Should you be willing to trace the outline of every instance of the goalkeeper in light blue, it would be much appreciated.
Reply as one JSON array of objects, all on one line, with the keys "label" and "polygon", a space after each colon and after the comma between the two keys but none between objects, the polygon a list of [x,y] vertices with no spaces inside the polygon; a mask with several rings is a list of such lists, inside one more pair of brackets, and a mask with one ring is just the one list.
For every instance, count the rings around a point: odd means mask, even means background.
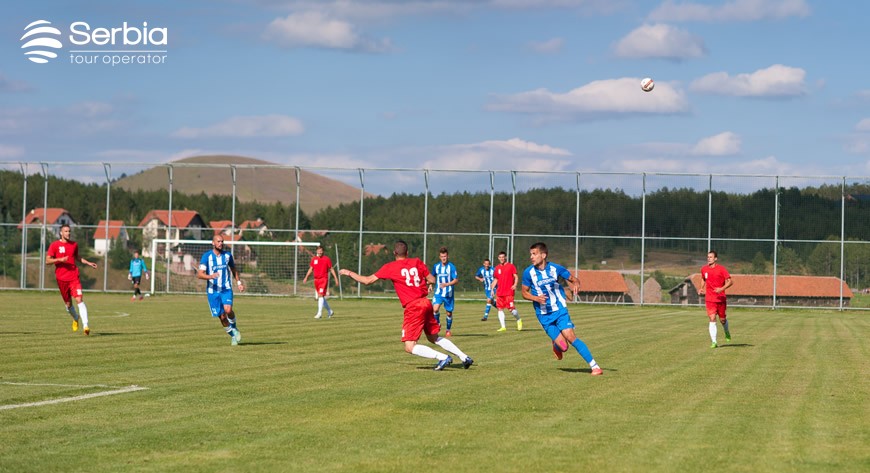
[{"label": "goalkeeper in light blue", "polygon": [[580,281],[564,267],[547,261],[548,251],[546,244],[539,242],[530,246],[530,266],[524,270],[522,281],[522,297],[532,302],[538,319],[547,335],[551,338],[553,350],[557,359],[561,360],[564,352],[568,350],[568,344],[572,345],[589,365],[593,376],[603,375],[603,371],[596,362],[586,344],[575,335],[573,323],[568,312],[565,292],[559,281],[560,278],[567,281],[571,290],[575,295],[580,289]]}]

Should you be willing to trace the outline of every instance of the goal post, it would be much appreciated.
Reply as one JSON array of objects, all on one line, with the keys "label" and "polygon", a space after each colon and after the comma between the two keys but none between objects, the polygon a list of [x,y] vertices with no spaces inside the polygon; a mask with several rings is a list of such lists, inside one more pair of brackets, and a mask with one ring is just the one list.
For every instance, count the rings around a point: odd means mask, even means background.
[{"label": "goal post", "polygon": [[[245,293],[257,295],[295,295],[320,242],[231,241],[227,239],[224,243],[225,248],[232,253],[236,267],[245,283]],[[201,293],[204,289],[204,282],[197,279],[196,275],[202,255],[213,248],[211,240],[194,240],[152,239],[147,257],[151,257],[151,282],[150,293]]]}]

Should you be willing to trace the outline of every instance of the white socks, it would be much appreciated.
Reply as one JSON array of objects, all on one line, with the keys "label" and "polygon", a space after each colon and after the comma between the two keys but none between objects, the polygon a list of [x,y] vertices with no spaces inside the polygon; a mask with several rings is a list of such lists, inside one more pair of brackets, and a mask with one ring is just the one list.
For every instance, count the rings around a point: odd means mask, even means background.
[{"label": "white socks", "polygon": [[456,355],[464,362],[467,357],[467,355],[458,348],[453,342],[448,339],[443,337],[440,337],[434,342],[439,346],[448,351]]},{"label": "white socks", "polygon": [[88,313],[87,308],[84,302],[80,302],[82,303],[78,303],[78,311],[84,327],[88,327]]},{"label": "white socks", "polygon": [[717,323],[714,321],[709,323],[709,331],[711,338],[712,342],[716,343],[717,331]]},{"label": "white socks", "polygon": [[498,317],[501,328],[506,328],[505,321],[505,315],[503,310],[499,310],[498,313]]},{"label": "white socks", "polygon": [[318,296],[317,301],[318,306],[317,315],[321,315],[324,304],[324,299],[323,297],[319,297]]},{"label": "white socks", "polygon": [[416,344],[412,350],[412,354],[422,357],[426,358],[442,360],[446,359],[447,355],[440,353],[429,347],[421,344]]}]

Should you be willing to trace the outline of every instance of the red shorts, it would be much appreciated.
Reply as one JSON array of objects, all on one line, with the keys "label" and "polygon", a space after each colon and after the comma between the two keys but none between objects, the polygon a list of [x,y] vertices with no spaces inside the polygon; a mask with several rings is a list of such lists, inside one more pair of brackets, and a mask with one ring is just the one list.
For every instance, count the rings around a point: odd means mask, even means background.
[{"label": "red shorts", "polygon": [[718,315],[721,320],[725,320],[726,316],[727,300],[723,300],[721,301],[710,301],[705,303],[708,316],[709,315],[714,314]]},{"label": "red shorts", "polygon": [[496,305],[497,309],[508,309],[513,310],[515,309],[514,296],[513,294],[505,296],[496,296]]},{"label": "red shorts", "polygon": [[57,283],[62,297],[64,302],[66,303],[70,302],[73,298],[82,298],[82,287],[80,281],[77,279],[72,281],[62,281],[58,280]]},{"label": "red shorts", "polygon": [[424,297],[413,301],[405,306],[402,330],[402,341],[417,341],[425,330],[426,335],[434,335],[440,333],[440,326],[435,319],[432,303],[428,298]]},{"label": "red shorts", "polygon": [[321,278],[319,279],[314,279],[314,284],[315,290],[317,295],[321,297],[326,295],[327,293],[328,278]]}]

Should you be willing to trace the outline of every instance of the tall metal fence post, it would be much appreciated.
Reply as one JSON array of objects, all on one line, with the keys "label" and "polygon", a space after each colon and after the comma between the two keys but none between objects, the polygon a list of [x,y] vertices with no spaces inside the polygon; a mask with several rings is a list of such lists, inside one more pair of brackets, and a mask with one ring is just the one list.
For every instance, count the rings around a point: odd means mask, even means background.
[{"label": "tall metal fence post", "polygon": [[843,287],[845,280],[845,215],[846,193],[846,178],[844,175],[843,178],[841,188],[841,230],[840,253],[840,280],[839,289],[840,293],[839,306],[840,311],[844,311],[844,292]]},{"label": "tall metal fence post", "polygon": [[775,183],[774,222],[774,233],[773,284],[772,304],[771,309],[775,309],[777,305],[777,290],[778,268],[778,258],[779,236],[778,230],[779,228],[780,206],[780,193],[779,176],[775,176]]},{"label": "tall metal fence post", "polygon": [[427,168],[424,172],[425,193],[424,202],[424,211],[423,234],[423,244],[422,261],[428,261],[427,253],[428,227],[428,208],[430,188],[429,185],[429,171]]},{"label": "tall metal fence post", "polygon": [[[363,257],[364,225],[364,209],[365,187],[365,172],[363,168],[358,168],[360,184],[359,222],[358,231],[358,241],[359,249],[358,253],[357,272],[361,274]],[[361,290],[362,284],[357,282],[357,294],[360,299],[362,295]]]},{"label": "tall metal fence post", "polygon": [[643,173],[642,178],[642,210],[641,235],[640,268],[640,292],[641,306],[644,306],[644,281],[645,259],[645,251],[646,233],[645,229],[646,217],[646,173]]},{"label": "tall metal fence post", "polygon": [[45,280],[45,258],[46,248],[47,226],[47,213],[48,183],[48,163],[40,163],[44,180],[44,189],[43,212],[40,243],[39,270],[39,289],[45,290],[44,278]]},{"label": "tall metal fence post", "polygon": [[27,231],[28,227],[26,223],[27,211],[27,172],[28,168],[26,163],[18,163],[20,164],[23,177],[22,220],[21,253],[21,258],[20,285],[20,289],[26,289],[26,279],[27,267],[26,263],[27,249]]},{"label": "tall metal fence post", "polygon": [[[103,163],[105,176],[107,180],[106,201],[106,211],[105,230],[106,242],[103,265],[104,278],[103,283],[103,292],[107,291],[108,268],[109,256],[109,249],[112,242],[110,238],[109,228],[110,226],[110,203],[111,181],[111,164],[107,163]],[[116,244],[121,243],[118,240]]]},{"label": "tall metal fence post", "polygon": [[[166,261],[165,276],[165,285],[164,289],[165,293],[169,293],[170,287],[171,250],[170,249],[172,236],[171,238],[173,206],[173,167],[170,163],[167,168],[168,172],[168,218],[166,236],[167,241],[165,250]],[[159,220],[158,223],[158,229],[157,236],[159,239]],[[159,251],[158,247],[155,251]]]}]

